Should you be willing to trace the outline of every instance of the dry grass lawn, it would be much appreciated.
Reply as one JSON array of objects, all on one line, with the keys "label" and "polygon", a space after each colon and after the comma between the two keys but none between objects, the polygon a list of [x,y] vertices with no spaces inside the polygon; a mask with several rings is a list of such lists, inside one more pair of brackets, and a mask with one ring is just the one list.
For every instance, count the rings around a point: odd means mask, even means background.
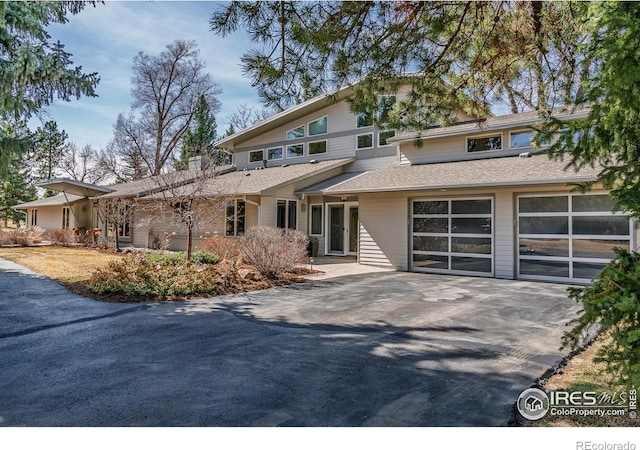
[{"label": "dry grass lawn", "polygon": [[39,247],[22,247],[0,248],[0,257],[25,266],[43,275],[62,283],[71,283],[88,280],[97,267],[105,266],[108,262],[121,258],[122,256],[103,252],[93,249],[70,247],[41,246]]},{"label": "dry grass lawn", "polygon": [[[571,358],[561,372],[549,377],[544,386],[546,391],[563,390],[571,392],[578,391],[582,392],[593,391],[600,393],[605,392],[610,394],[623,392],[624,388],[615,386],[611,375],[607,374],[605,363],[597,363],[593,361],[600,349],[608,343],[607,336],[601,335],[589,346],[583,351]],[[585,427],[639,426],[640,419],[635,420],[626,416],[607,416],[603,417],[593,416],[547,416],[534,424],[538,426]]]}]

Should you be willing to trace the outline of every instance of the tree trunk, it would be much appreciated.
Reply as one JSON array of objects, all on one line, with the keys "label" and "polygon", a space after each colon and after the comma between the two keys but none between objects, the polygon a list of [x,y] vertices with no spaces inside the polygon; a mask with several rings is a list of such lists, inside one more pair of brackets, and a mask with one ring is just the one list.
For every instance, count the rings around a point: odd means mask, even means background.
[{"label": "tree trunk", "polygon": [[120,252],[119,243],[119,236],[118,225],[114,223],[115,241],[115,250],[116,252]]},{"label": "tree trunk", "polygon": [[192,229],[190,228],[188,229],[187,244],[187,262],[189,262],[191,261],[192,251]]}]

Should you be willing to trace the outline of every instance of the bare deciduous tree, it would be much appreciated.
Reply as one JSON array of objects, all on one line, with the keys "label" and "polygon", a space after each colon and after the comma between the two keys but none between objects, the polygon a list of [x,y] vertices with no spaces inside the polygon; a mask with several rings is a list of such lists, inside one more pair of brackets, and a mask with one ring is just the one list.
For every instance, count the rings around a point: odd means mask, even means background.
[{"label": "bare deciduous tree", "polygon": [[[199,51],[195,41],[177,40],[167,46],[165,51],[156,56],[139,53],[133,58],[132,97],[133,95],[132,110],[128,116],[120,115],[114,128],[113,149],[124,158],[138,165],[142,165],[149,175],[160,175],[165,165],[175,157],[180,148],[183,135],[189,128],[198,98],[203,95],[214,114],[220,109],[220,102],[214,97],[222,91],[205,70],[205,64],[199,58]],[[134,170],[134,176],[139,171]]]},{"label": "bare deciduous tree", "polygon": [[136,207],[141,217],[137,224],[144,226],[150,226],[154,224],[165,226],[169,224],[184,230],[187,235],[187,260],[191,259],[194,231],[216,223],[220,220],[225,218],[224,214],[229,203],[234,198],[238,181],[238,177],[225,177],[224,174],[233,169],[216,166],[212,164],[205,166],[202,170],[190,171],[177,171],[149,178],[147,190],[150,194],[138,199]]},{"label": "bare deciduous tree", "polygon": [[[130,199],[114,197],[97,198],[97,211],[100,218],[107,226],[107,231],[113,236],[114,248],[118,253],[120,250],[119,242],[120,234],[128,234],[127,231],[132,222],[134,210],[134,202]],[[106,236],[108,244],[110,236]]]},{"label": "bare deciduous tree", "polygon": [[237,111],[227,116],[228,123],[233,126],[233,129],[239,131],[247,128],[270,117],[278,112],[273,109],[260,109],[244,104],[243,104],[238,107]]},{"label": "bare deciduous tree", "polygon": [[94,184],[101,183],[107,178],[108,174],[106,168],[100,164],[98,151],[94,149],[88,144],[79,149],[75,143],[70,143],[62,160],[61,169],[65,174],[78,181]]}]

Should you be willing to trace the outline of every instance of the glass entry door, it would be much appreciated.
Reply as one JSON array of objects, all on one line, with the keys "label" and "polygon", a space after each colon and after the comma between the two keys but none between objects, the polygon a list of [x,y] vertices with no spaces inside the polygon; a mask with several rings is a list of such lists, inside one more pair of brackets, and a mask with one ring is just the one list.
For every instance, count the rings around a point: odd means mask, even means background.
[{"label": "glass entry door", "polygon": [[350,203],[335,204],[327,204],[327,228],[329,231],[327,235],[327,253],[334,255],[356,255],[358,250],[358,236],[359,232],[358,211],[358,204]]}]

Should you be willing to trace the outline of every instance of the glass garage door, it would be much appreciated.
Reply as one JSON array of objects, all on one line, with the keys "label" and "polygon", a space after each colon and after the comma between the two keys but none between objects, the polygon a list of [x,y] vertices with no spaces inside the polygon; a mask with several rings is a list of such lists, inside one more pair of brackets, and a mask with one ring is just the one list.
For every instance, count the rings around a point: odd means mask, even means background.
[{"label": "glass garage door", "polygon": [[568,194],[570,195],[520,196],[518,200],[518,278],[586,283],[602,269],[614,256],[613,247],[631,248],[631,220],[620,212],[611,212],[615,205],[607,194]]},{"label": "glass garage door", "polygon": [[472,199],[461,199],[413,200],[411,212],[412,270],[426,272],[493,276],[493,198],[474,198]]}]

